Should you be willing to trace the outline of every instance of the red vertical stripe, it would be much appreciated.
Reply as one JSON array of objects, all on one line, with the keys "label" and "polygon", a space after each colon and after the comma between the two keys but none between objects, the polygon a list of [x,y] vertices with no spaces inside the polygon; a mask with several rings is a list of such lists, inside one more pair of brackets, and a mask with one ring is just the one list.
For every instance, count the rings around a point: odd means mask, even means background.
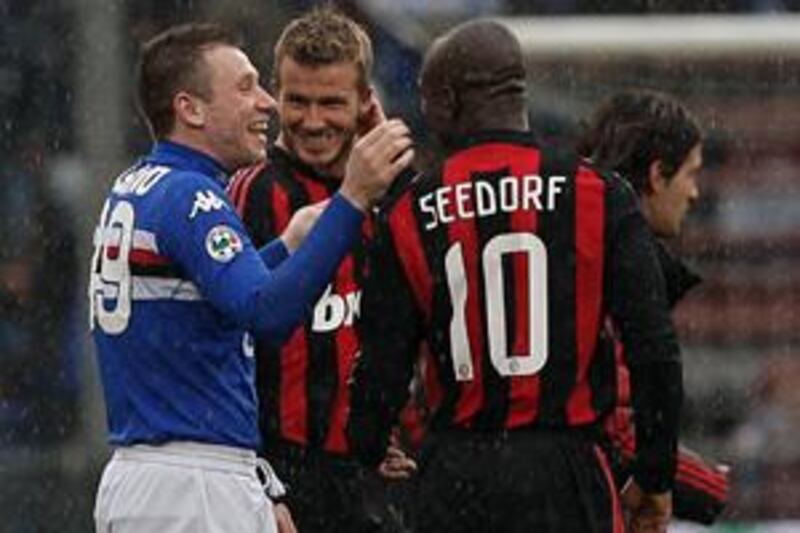
[{"label": "red vertical stripe", "polygon": [[612,515],[613,533],[624,533],[625,529],[621,506],[618,495],[618,491],[605,455],[598,445],[594,445],[594,451],[602,470],[609,488],[609,492],[611,499]]},{"label": "red vertical stripe", "polygon": [[294,176],[305,188],[309,196],[309,203],[312,204],[328,199],[331,195],[327,187],[318,181],[307,178],[298,172],[295,172]]},{"label": "red vertical stripe", "polygon": [[[472,380],[460,382],[460,394],[455,406],[453,424],[468,426],[481,408],[485,398],[483,378],[484,336],[481,308],[484,304],[479,273],[479,255],[481,251],[475,220],[456,217],[448,226],[449,243],[461,243],[467,287],[465,310],[453,309],[454,313],[466,312],[466,325],[473,375]],[[471,173],[479,171],[482,163],[486,163],[487,159],[483,156],[488,153],[488,149],[484,150],[466,150],[446,163],[443,174],[443,185],[453,187],[460,183],[470,182]],[[493,158],[488,161],[494,164],[493,170],[497,170],[497,163]]]},{"label": "red vertical stripe", "polygon": [[226,187],[226,193],[232,202],[236,205],[243,180],[243,178],[247,173],[249,169],[245,168],[234,173],[230,179]]},{"label": "red vertical stripe", "polygon": [[[307,343],[304,331],[302,327],[295,330],[288,341],[283,345],[280,351],[280,398],[279,403],[280,431],[282,436],[288,440],[305,444],[307,443],[307,400],[306,395]],[[272,189],[272,211],[274,219],[274,231],[277,236],[288,224],[291,217],[291,206],[288,194],[276,181]]]},{"label": "red vertical stripe", "polygon": [[[512,348],[512,354],[517,355],[532,354],[545,348],[541,339],[532,338],[532,333],[528,328],[531,307],[539,302],[530,302],[528,298],[530,280],[528,273],[530,258],[522,254],[516,254],[513,260],[515,285],[515,313],[516,317],[515,332],[515,341]],[[511,378],[509,409],[506,426],[512,428],[531,424],[537,418],[540,393],[540,378],[537,374],[528,376],[515,376]],[[511,213],[511,231],[516,232],[527,232],[536,233],[538,226],[538,211],[519,209]],[[540,165],[540,153],[528,150],[527,157],[521,160],[517,157],[513,161],[524,161],[524,167],[513,169],[513,175],[520,177],[527,175],[538,174]]]},{"label": "red vertical stripe", "polygon": [[426,321],[430,322],[430,315],[433,304],[433,279],[428,266],[424,251],[425,249],[422,242],[413,212],[411,194],[405,194],[397,204],[391,215],[390,222],[392,233],[398,240],[395,247],[409,281],[411,288],[419,307],[425,314]]},{"label": "red vertical stripe", "polygon": [[281,435],[288,440],[304,444],[308,443],[307,437],[308,433],[307,423],[306,372],[308,366],[307,349],[307,342],[304,329],[302,327],[295,330],[288,342],[283,345],[280,352],[281,361],[280,384],[281,398],[280,405]]},{"label": "red vertical stripe", "polygon": [[272,188],[272,210],[274,218],[274,231],[276,235],[283,231],[288,224],[291,217],[291,207],[289,197],[286,191],[276,183]]},{"label": "red vertical stripe", "polygon": [[242,215],[246,206],[252,185],[255,180],[266,166],[266,161],[263,162],[238,172],[234,177],[229,187],[229,195],[232,199],[238,213]]},{"label": "red vertical stripe", "polygon": [[[337,385],[328,416],[328,430],[323,447],[329,451],[342,453],[347,451],[347,441],[345,433],[346,418],[349,408],[349,392],[347,384],[356,352],[359,344],[353,325],[343,325],[337,328],[335,335],[334,353],[325,355],[335,358],[337,377]],[[352,254],[348,254],[339,266],[333,281],[334,292],[340,295],[344,295],[356,291],[357,287],[354,279],[355,263]],[[309,205],[331,198],[331,190],[319,181],[311,179],[296,171],[294,175],[295,179],[303,185],[309,197]],[[304,355],[308,358],[308,352]]]},{"label": "red vertical stripe", "polygon": [[[345,433],[346,420],[349,409],[349,393],[348,382],[352,369],[356,353],[359,347],[359,341],[353,323],[349,321],[337,329],[335,349],[337,353],[337,383],[336,396],[333,402],[328,434],[324,446],[326,450],[338,453],[343,453],[347,451],[347,441]],[[356,294],[359,288],[355,280],[355,262],[352,255],[348,255],[338,269],[336,277],[336,293],[341,294]],[[348,300],[346,313],[354,313]],[[350,318],[355,318],[352,314]]]},{"label": "red vertical stripe", "polygon": [[598,417],[592,405],[592,395],[589,381],[588,370],[594,354],[601,320],[600,316],[603,290],[605,203],[605,184],[599,176],[589,169],[580,168],[576,175],[575,197],[576,295],[576,343],[577,365],[575,380],[576,385],[567,401],[567,416],[569,426],[593,422]]}]

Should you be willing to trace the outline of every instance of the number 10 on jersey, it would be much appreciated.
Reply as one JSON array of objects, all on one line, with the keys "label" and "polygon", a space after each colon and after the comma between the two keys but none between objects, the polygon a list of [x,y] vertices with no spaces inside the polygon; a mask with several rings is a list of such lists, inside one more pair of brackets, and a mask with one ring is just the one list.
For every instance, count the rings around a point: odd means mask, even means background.
[{"label": "number 10 on jersey", "polygon": [[[548,357],[547,272],[547,252],[542,240],[532,233],[505,233],[494,237],[485,246],[482,252],[483,278],[484,282],[481,288],[486,306],[486,329],[491,362],[501,376],[532,376],[542,369]],[[468,283],[462,243],[455,243],[449,249],[445,257],[445,268],[453,312],[450,327],[450,336],[452,360],[456,381],[470,381],[475,377],[468,333],[466,308],[468,295]],[[527,254],[527,260],[527,330],[530,340],[528,353],[511,355],[508,341],[505,300],[513,295],[504,292],[503,256],[516,253]]]}]

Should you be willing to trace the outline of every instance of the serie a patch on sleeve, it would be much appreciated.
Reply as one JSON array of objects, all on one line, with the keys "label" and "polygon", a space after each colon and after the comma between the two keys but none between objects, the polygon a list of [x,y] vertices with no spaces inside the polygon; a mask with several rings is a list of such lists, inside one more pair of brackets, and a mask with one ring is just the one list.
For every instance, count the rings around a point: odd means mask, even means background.
[{"label": "serie a patch on sleeve", "polygon": [[243,248],[242,240],[234,229],[226,225],[217,225],[210,229],[206,237],[205,244],[208,255],[214,260],[219,262],[226,263],[232,260]]}]

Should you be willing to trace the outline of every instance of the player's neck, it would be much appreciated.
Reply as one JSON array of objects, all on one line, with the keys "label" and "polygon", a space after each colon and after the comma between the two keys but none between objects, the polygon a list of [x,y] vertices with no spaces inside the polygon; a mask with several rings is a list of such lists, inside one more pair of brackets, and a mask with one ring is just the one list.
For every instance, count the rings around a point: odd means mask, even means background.
[{"label": "player's neck", "polygon": [[224,168],[231,172],[236,170],[235,165],[232,165],[222,157],[211,143],[207,139],[204,135],[197,134],[191,130],[176,128],[173,132],[165,137],[164,140],[178,144],[186,147],[206,155],[215,161]]}]

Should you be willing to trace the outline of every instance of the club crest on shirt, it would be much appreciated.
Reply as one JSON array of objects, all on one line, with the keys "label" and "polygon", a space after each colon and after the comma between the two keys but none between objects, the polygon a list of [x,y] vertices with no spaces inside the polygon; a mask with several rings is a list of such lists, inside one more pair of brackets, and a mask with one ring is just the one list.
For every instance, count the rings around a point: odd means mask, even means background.
[{"label": "club crest on shirt", "polygon": [[236,254],[242,251],[243,247],[241,239],[235,230],[226,225],[219,225],[212,228],[207,234],[205,243],[207,252],[212,259],[219,262],[226,263],[232,260]]}]

